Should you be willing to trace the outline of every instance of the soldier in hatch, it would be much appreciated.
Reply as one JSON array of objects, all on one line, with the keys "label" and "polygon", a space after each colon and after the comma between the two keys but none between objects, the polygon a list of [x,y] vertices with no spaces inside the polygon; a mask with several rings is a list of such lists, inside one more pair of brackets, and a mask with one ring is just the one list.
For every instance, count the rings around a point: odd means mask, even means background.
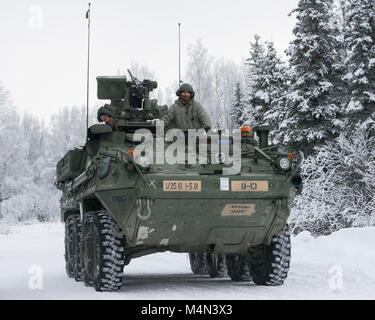
[{"label": "soldier in hatch", "polygon": [[176,93],[179,98],[169,109],[169,112],[160,119],[164,122],[165,127],[168,127],[173,121],[177,129],[178,128],[186,132],[189,129],[204,129],[207,131],[212,128],[212,124],[209,116],[207,112],[204,108],[199,102],[194,99],[195,93],[191,85],[184,82]]},{"label": "soldier in hatch", "polygon": [[98,112],[98,116],[97,118],[99,122],[103,122],[108,125],[112,127],[113,130],[116,130],[117,126],[117,121],[114,117],[114,113],[112,109],[108,106],[104,106],[104,107],[99,108]]}]

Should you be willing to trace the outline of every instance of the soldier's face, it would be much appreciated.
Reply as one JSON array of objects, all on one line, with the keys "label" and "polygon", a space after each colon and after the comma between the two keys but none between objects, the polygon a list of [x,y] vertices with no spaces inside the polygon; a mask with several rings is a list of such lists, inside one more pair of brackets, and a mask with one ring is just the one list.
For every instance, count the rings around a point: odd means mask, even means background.
[{"label": "soldier's face", "polygon": [[183,91],[180,96],[183,101],[189,101],[191,97],[191,93],[187,91]]},{"label": "soldier's face", "polygon": [[108,125],[112,125],[113,120],[112,117],[111,117],[107,115],[103,114],[104,115],[100,115],[102,116],[100,117],[103,122]]}]

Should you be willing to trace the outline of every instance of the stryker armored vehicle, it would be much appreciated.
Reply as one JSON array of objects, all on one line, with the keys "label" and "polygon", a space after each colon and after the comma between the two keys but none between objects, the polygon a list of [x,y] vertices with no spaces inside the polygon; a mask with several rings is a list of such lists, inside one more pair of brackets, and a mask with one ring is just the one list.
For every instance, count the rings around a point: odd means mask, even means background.
[{"label": "stryker armored vehicle", "polygon": [[[183,149],[185,157],[176,164],[158,163],[155,158],[172,146],[175,141],[158,137],[157,132],[162,123],[157,121],[168,110],[150,98],[150,92],[157,87],[157,83],[149,80],[140,81],[131,75],[130,81],[125,77],[98,77],[98,99],[111,101],[99,110],[99,114],[109,115],[114,121],[110,124],[96,124],[88,129],[86,146],[69,151],[57,164],[57,187],[62,191],[61,206],[61,218],[65,225],[65,251],[66,271],[68,276],[93,287],[98,291],[115,291],[121,289],[124,268],[135,258],[154,253],[168,251],[189,254],[191,268],[194,274],[205,274],[215,277],[228,275],[234,281],[252,281],[259,285],[281,285],[287,277],[291,251],[287,221],[296,189],[290,181],[302,162],[303,154],[280,153],[277,146],[269,145],[268,138],[270,127],[245,128],[238,129],[238,140],[234,134],[216,139],[205,132],[193,143],[196,152],[207,149],[208,160],[191,164],[188,160],[188,152],[192,151],[191,144]],[[161,151],[151,152],[137,152],[137,147],[146,140],[136,138],[138,130],[149,130],[152,142],[163,142]],[[226,160],[236,156],[240,159],[240,167],[234,174],[227,170],[232,165]],[[239,144],[239,152],[235,151],[235,143]],[[227,159],[223,150],[228,147]]]}]

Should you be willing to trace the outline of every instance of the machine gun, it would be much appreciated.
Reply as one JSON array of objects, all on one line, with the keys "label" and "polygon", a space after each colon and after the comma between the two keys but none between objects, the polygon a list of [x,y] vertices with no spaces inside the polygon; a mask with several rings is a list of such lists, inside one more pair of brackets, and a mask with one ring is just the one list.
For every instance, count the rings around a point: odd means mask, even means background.
[{"label": "machine gun", "polygon": [[144,109],[144,104],[146,93],[146,89],[145,85],[132,75],[131,71],[129,69],[127,70],[130,76],[132,84],[130,86],[130,105],[134,108],[140,111]]},{"label": "machine gun", "polygon": [[112,111],[112,117],[117,119],[117,130],[134,131],[140,128],[146,128],[153,127],[152,130],[156,129],[148,121],[159,118],[168,111],[168,106],[158,106],[157,100],[150,99],[150,92],[157,88],[157,82],[149,80],[140,81],[132,74],[130,70],[127,70],[130,76],[130,80],[125,76],[103,76],[97,77],[98,87],[98,100],[111,100],[111,103],[100,108],[99,111],[104,108]]}]

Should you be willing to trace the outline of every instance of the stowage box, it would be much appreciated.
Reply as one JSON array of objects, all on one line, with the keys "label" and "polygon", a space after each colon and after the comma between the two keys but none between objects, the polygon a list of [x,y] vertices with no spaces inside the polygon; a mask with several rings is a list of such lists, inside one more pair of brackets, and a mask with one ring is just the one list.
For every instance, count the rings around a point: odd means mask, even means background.
[{"label": "stowage box", "polygon": [[70,150],[58,163],[57,166],[57,183],[62,183],[70,180],[74,178],[84,171],[84,158],[85,152],[81,149]]}]

